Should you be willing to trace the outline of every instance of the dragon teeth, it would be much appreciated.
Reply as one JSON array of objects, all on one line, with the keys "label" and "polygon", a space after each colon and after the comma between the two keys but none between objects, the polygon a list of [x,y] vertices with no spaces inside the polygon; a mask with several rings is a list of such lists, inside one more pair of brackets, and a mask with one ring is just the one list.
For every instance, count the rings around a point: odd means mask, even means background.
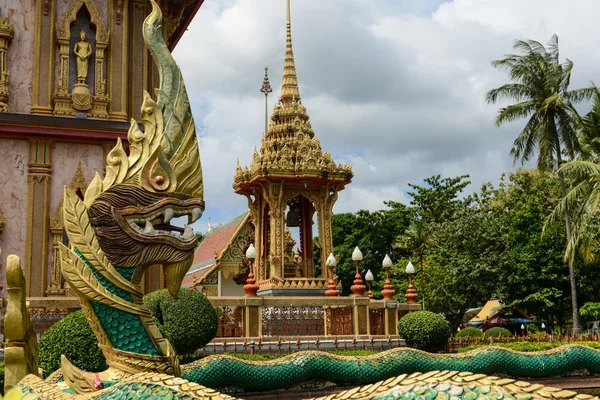
[{"label": "dragon teeth", "polygon": [[170,222],[170,220],[174,217],[175,213],[173,209],[169,207],[169,208],[166,209],[164,213],[164,222],[165,224]]},{"label": "dragon teeth", "polygon": [[154,234],[155,232],[153,225],[148,221],[146,221],[144,231],[145,234]]},{"label": "dragon teeth", "polygon": [[185,225],[184,231],[181,237],[183,239],[187,240],[193,238],[193,230],[189,225]]},{"label": "dragon teeth", "polygon": [[188,218],[188,224],[190,224],[196,221],[202,216],[203,212],[201,208],[197,207],[192,210],[191,214]]}]

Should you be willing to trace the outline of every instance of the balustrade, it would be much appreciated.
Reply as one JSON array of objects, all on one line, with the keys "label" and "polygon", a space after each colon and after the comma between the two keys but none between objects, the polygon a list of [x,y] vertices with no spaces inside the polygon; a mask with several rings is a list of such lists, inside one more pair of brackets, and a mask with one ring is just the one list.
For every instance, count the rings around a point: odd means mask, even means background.
[{"label": "balustrade", "polygon": [[248,338],[272,340],[267,338],[286,338],[286,339],[306,337],[339,337],[352,336],[356,338],[363,337],[397,337],[397,316],[420,309],[419,304],[408,304],[385,300],[373,300],[366,297],[293,297],[258,296],[256,297],[209,297],[209,300],[218,311],[219,319],[217,338]]}]

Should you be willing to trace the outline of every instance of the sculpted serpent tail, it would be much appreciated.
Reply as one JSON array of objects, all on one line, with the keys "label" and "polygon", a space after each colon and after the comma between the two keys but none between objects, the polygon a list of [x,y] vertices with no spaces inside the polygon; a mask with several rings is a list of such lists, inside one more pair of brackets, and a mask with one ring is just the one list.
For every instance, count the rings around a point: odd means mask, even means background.
[{"label": "sculpted serpent tail", "polygon": [[[538,376],[555,375],[582,368],[595,372],[600,371],[600,352],[586,347],[572,346],[532,356],[500,349],[485,349],[458,356],[435,355],[408,349],[395,350],[364,358],[334,356],[324,353],[304,352],[266,363],[253,363],[225,356],[215,356],[184,366],[182,372],[170,343],[162,336],[143,303],[139,283],[145,268],[162,263],[168,291],[175,297],[192,260],[197,240],[190,227],[178,228],[169,224],[174,217],[188,216],[188,225],[200,218],[204,210],[202,177],[195,127],[181,73],[163,40],[160,8],[151,0],[153,9],[144,24],[144,38],[159,68],[160,82],[156,102],[145,92],[142,111],[143,132],[133,120],[128,135],[128,154],[119,140],[109,155],[104,180],[97,174],[81,200],[72,189],[64,188],[64,225],[72,246],[61,246],[62,272],[76,294],[109,365],[109,370],[96,374],[78,370],[63,357],[61,370],[44,381],[36,375],[27,375],[8,394],[9,398],[54,399],[150,399],[231,398],[197,383],[214,387],[232,385],[248,389],[275,389],[317,378],[348,384],[380,382],[334,395],[329,398],[382,399],[413,398],[463,399],[486,398],[505,399],[541,397],[587,398],[571,392],[460,371]],[[8,265],[7,345],[6,358],[7,380],[12,385],[27,372],[37,374],[36,342],[25,302],[24,281],[18,257],[11,255]],[[455,371],[420,373],[437,369]],[[63,377],[68,387],[58,381]]]}]

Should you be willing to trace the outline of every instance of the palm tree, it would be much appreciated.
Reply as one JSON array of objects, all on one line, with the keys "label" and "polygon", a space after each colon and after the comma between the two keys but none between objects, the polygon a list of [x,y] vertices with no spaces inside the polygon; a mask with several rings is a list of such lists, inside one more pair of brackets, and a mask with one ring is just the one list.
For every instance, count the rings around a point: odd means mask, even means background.
[{"label": "palm tree", "polygon": [[425,311],[425,292],[424,281],[423,256],[428,248],[434,243],[434,240],[431,229],[425,220],[415,218],[410,224],[403,235],[397,240],[397,246],[408,249],[415,255],[419,257],[420,266],[422,299],[422,307]]},{"label": "palm tree", "polygon": [[[573,66],[573,62],[569,60],[561,64],[559,58],[558,37],[554,34],[546,47],[535,40],[516,41],[513,47],[519,54],[506,55],[502,60],[491,61],[495,68],[506,70],[513,82],[489,91],[486,97],[488,104],[504,99],[513,100],[518,103],[501,108],[495,121],[497,125],[523,118],[529,118],[525,126],[514,142],[511,152],[515,162],[520,159],[523,164],[532,158],[537,150],[537,165],[540,170],[555,171],[562,163],[563,152],[570,160],[582,150],[575,129],[578,114],[572,105],[592,96],[592,90],[588,88],[573,90],[568,90]],[[569,263],[569,270],[572,299],[573,331],[578,329],[577,292],[573,261]],[[567,241],[571,243],[571,219],[568,208],[564,210],[564,217],[566,228]],[[558,173],[562,196],[567,196],[563,173],[559,169]]]},{"label": "palm tree", "polygon": [[580,141],[582,145],[581,159],[570,161],[562,165],[558,171],[573,184],[570,190],[563,198],[549,217],[544,227],[564,216],[569,209],[572,225],[572,234],[565,253],[565,260],[572,262],[579,260],[589,264],[597,260],[597,255],[594,250],[597,246],[594,233],[597,229],[600,198],[600,167],[598,163],[600,158],[600,89],[593,85],[593,103],[591,111],[584,117],[578,117],[578,128]]},{"label": "palm tree", "polygon": [[593,92],[592,99],[593,99],[592,108],[584,117],[578,117],[578,123],[580,140],[582,145],[582,158],[588,160],[595,160],[597,163],[600,159],[600,89],[594,85],[591,88]]}]

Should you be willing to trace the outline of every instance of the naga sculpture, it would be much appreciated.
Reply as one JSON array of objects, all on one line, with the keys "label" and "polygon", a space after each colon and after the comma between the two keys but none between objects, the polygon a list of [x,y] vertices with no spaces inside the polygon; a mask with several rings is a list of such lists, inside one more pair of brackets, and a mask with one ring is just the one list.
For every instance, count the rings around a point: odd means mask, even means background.
[{"label": "naga sculpture", "polygon": [[[7,394],[8,399],[151,399],[232,398],[200,384],[213,386],[236,385],[250,389],[266,389],[284,387],[315,378],[329,379],[339,383],[370,384],[333,395],[328,398],[380,399],[419,398],[532,398],[536,397],[585,398],[592,397],[512,380],[471,374],[475,370],[486,372],[498,372],[478,354],[453,357],[434,355],[407,349],[390,351],[366,358],[340,357],[314,352],[301,353],[268,363],[251,363],[224,356],[215,356],[181,367],[170,343],[161,334],[143,303],[139,283],[145,269],[151,265],[162,263],[170,295],[177,296],[182,280],[192,262],[196,239],[190,227],[178,228],[169,223],[174,217],[187,216],[189,225],[201,216],[204,209],[201,165],[194,123],[181,73],[163,40],[160,8],[151,0],[153,9],[144,24],[144,37],[159,68],[160,82],[156,102],[145,92],[142,113],[143,132],[133,120],[128,135],[128,153],[119,140],[108,156],[105,179],[96,175],[82,199],[71,189],[64,188],[64,225],[72,245],[60,248],[64,276],[77,296],[109,365],[108,370],[98,373],[85,372],[75,367],[63,356],[61,369],[43,381],[38,375],[35,338],[24,299],[22,274],[17,257],[10,258],[9,295],[6,321],[10,320],[13,328],[7,336],[7,375],[14,386]],[[520,365],[530,371],[563,372],[576,365],[598,371],[600,364],[600,353],[572,347],[563,354],[544,354],[538,364],[515,352],[501,352],[494,362],[517,371]],[[459,370],[468,372],[423,372],[432,369]]]}]

